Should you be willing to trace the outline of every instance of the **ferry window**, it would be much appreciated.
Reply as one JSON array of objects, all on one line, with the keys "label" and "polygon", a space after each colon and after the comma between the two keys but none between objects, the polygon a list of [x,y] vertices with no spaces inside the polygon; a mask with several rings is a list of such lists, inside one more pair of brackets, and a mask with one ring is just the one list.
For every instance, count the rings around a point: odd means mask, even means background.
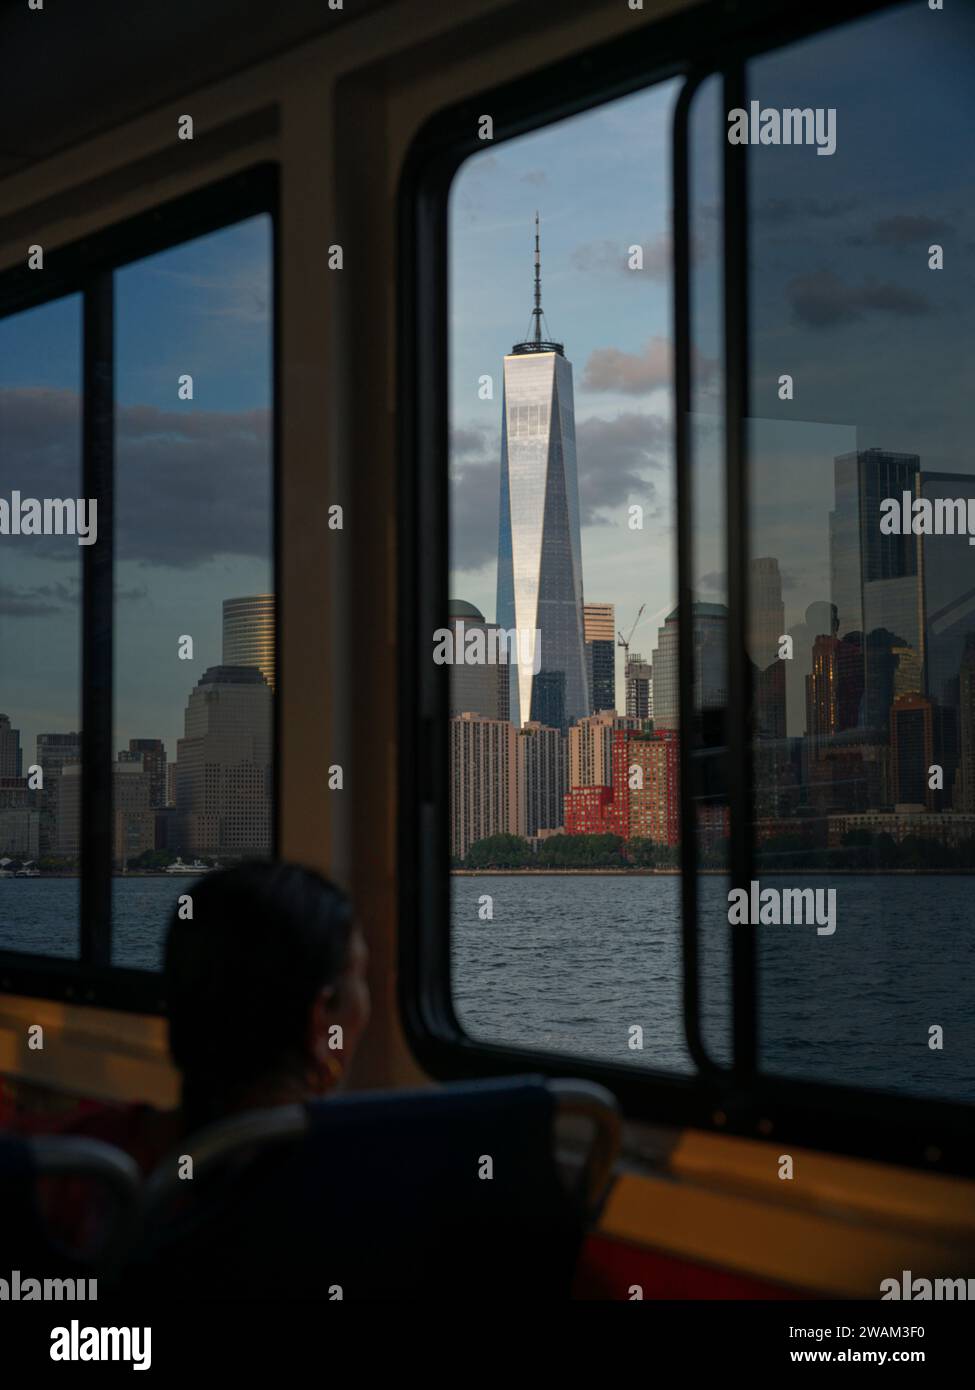
[{"label": "ferry window", "polygon": [[450,664],[448,727],[452,1003],[464,1033],[477,1042],[677,1073],[693,1073],[682,1018],[674,511],[669,140],[677,83],[666,82],[474,154],[457,172],[449,193],[449,597],[429,654]]},{"label": "ferry window", "polygon": [[815,121],[804,143],[758,144],[748,149],[750,652],[754,675],[753,767],[755,876],[761,890],[800,890],[815,904],[818,927],[772,926],[757,931],[761,1068],[774,1074],[946,1100],[971,1100],[975,1042],[970,980],[975,961],[969,890],[975,866],[975,471],[967,367],[975,324],[975,283],[968,253],[972,225],[971,74],[975,16],[963,6],[937,14],[912,5],[756,58],[746,67],[745,90],[763,109],[808,108]]},{"label": "ferry window", "polygon": [[274,650],[273,514],[270,424],[272,288],[270,218],[260,215],[128,265],[116,273],[115,693],[112,950],[114,963],[141,969],[157,969],[167,920],[178,898],[207,867],[270,854],[272,845]]},{"label": "ferry window", "polygon": [[0,913],[0,989],[145,1012],[162,1009],[158,979],[166,920],[195,879],[214,865],[273,854],[275,841],[274,757],[275,619],[272,397],[274,167],[267,164],[226,179],[63,248],[48,248],[43,264],[13,267],[0,276],[0,500],[8,531],[12,499],[39,495],[45,523],[36,534],[3,535],[0,553],[0,636],[5,650],[0,701],[0,855],[5,905]]},{"label": "ferry window", "polygon": [[[73,295],[0,319],[0,647],[3,653],[0,687],[0,950],[76,960],[79,954],[79,849],[76,841],[68,847],[60,838],[68,787],[80,785],[81,665],[79,620],[83,553],[75,525],[68,526],[82,493],[81,432],[82,317],[80,296]],[[35,534],[35,511],[46,502],[62,517],[61,534],[42,525]]]}]

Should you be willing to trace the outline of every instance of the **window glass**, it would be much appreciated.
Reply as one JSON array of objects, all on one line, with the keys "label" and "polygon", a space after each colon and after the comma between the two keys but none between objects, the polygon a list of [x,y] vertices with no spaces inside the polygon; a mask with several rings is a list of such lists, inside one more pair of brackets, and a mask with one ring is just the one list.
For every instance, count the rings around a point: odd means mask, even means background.
[{"label": "window glass", "polygon": [[[450,664],[449,767],[453,1001],[462,1026],[474,1039],[655,1069],[691,1071],[682,1018],[672,396],[670,132],[678,83],[667,83],[482,152],[461,167],[450,193],[450,602],[431,641],[432,660]],[[536,295],[535,234],[540,237],[540,273]]]},{"label": "window glass", "polygon": [[80,852],[79,827],[81,775],[80,605],[83,540],[87,533],[97,545],[97,513],[82,505],[81,388],[81,300],[74,295],[0,320],[0,698],[0,949],[71,958],[79,955]]},{"label": "window glass", "polygon": [[271,421],[271,221],[261,215],[127,266],[116,274],[115,757],[113,768],[113,961],[120,965],[157,968],[167,916],[202,871],[272,852],[272,709],[275,689]]},{"label": "window glass", "polygon": [[975,16],[959,7],[939,13],[922,6],[898,9],[751,62],[746,85],[766,134],[748,147],[751,314],[750,555],[757,901],[744,909],[767,920],[735,929],[756,931],[761,964],[761,1064],[776,1073],[954,1100],[971,1099],[975,1033],[970,982],[975,959],[968,904],[975,851],[975,474],[968,362],[975,319],[975,286],[971,266],[974,95],[970,72]]}]

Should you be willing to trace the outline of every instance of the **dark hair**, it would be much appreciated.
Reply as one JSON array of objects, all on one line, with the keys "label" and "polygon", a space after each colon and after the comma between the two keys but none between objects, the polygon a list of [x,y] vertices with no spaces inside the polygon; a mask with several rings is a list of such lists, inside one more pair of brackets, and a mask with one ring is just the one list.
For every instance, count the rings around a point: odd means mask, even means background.
[{"label": "dark hair", "polygon": [[312,1003],[321,988],[335,984],[345,967],[352,924],[351,906],[343,892],[315,871],[284,863],[252,862],[212,872],[191,886],[192,918],[181,919],[179,907],[173,910],[167,938],[164,969],[171,1055],[183,1078],[183,1108],[188,1124],[204,1123],[228,1109],[253,1084],[286,1076],[303,1077],[307,1063],[307,1030]]}]

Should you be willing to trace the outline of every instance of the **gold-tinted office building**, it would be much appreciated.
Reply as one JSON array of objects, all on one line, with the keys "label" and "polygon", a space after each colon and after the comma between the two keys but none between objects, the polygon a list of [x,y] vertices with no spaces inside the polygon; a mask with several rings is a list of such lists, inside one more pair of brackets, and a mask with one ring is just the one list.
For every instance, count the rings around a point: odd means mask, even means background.
[{"label": "gold-tinted office building", "polygon": [[275,690],[275,597],[273,593],[225,599],[223,603],[223,633],[222,666],[254,666],[261,671],[271,689]]}]

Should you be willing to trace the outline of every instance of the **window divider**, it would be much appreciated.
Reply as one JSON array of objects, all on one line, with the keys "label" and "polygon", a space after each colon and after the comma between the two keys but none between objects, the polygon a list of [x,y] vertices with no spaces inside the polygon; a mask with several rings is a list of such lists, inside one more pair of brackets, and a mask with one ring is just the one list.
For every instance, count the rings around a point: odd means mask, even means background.
[{"label": "window divider", "polygon": [[85,286],[83,301],[83,361],[82,488],[84,497],[96,506],[97,542],[82,549],[82,763],[80,844],[81,854],[81,921],[80,962],[82,966],[109,967],[111,952],[113,784],[112,776],[114,595],[113,591],[114,389],[114,271],[100,271]]}]

